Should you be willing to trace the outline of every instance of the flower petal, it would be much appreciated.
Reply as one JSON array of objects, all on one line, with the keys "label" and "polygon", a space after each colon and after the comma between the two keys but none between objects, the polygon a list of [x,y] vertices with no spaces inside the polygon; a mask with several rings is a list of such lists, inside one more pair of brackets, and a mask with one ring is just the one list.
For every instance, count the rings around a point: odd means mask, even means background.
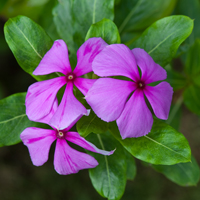
[{"label": "flower petal", "polygon": [[60,130],[67,128],[69,126],[71,126],[71,124],[75,124],[83,115],[87,115],[88,113],[86,108],[77,100],[73,94],[73,84],[72,82],[68,82],[61,102],[57,110],[54,115],[50,121],[50,125]]},{"label": "flower petal", "polygon": [[39,166],[43,165],[48,159],[48,156],[50,148],[51,145],[56,138],[55,131],[53,130],[44,129],[32,127],[28,127],[30,128],[27,128],[21,133],[20,137],[22,141],[28,148],[30,155],[32,161],[34,165]]},{"label": "flower petal", "polygon": [[91,143],[87,141],[76,132],[67,132],[66,139],[67,140],[73,143],[82,147],[83,148],[93,152],[105,155],[110,155],[114,153],[114,151],[109,151],[111,152],[107,151],[98,149],[96,146]]},{"label": "flower petal", "polygon": [[171,100],[172,102],[173,89],[168,82],[162,82],[156,86],[152,87],[153,86],[146,86],[144,92],[151,105],[156,116],[161,119],[165,120],[169,117],[168,116],[170,110]]},{"label": "flower petal", "polygon": [[154,82],[163,80],[167,78],[167,75],[166,70],[156,63],[154,61],[150,55],[144,50],[139,48],[136,48],[132,50],[132,51],[135,57],[137,64],[140,68],[142,72],[142,75],[141,80],[145,82],[147,84]]},{"label": "flower petal", "polygon": [[56,97],[56,95],[59,89],[65,84],[66,84],[66,80],[65,77],[59,77],[57,78],[56,78],[39,82],[37,82],[31,85],[28,89],[25,105],[26,105],[26,113],[29,119],[33,121],[37,121],[42,118],[49,114],[49,113],[51,110]]},{"label": "flower petal", "polygon": [[57,172],[58,173],[62,175],[73,174],[71,173],[76,173],[80,170],[84,169],[93,168],[97,166],[98,164],[98,162],[91,156],[85,153],[79,152],[77,150],[73,149],[67,144],[66,140],[60,139],[58,139],[56,145],[56,147],[54,157],[54,167]]},{"label": "flower petal", "polygon": [[135,81],[139,80],[140,78],[139,72],[137,66],[135,58],[131,50],[126,46],[122,44],[113,44],[104,48],[95,58],[92,65],[92,68],[95,74],[99,76],[125,76]]},{"label": "flower petal", "polygon": [[129,81],[119,80],[111,78],[101,78],[96,81],[88,92],[85,98],[88,103],[92,108],[99,118],[100,118],[105,121],[109,122],[117,119],[120,115],[123,109],[128,97],[132,91],[133,92],[135,90],[136,86],[133,85],[136,83]]},{"label": "flower petal", "polygon": [[77,54],[77,65],[73,72],[77,76],[81,76],[87,73],[92,71],[92,63],[95,57],[98,53],[102,51],[102,49],[108,45],[102,38],[91,38],[81,45],[82,46],[78,49]]},{"label": "flower petal", "polygon": [[36,121],[42,123],[49,124],[49,123],[51,119],[55,113],[58,107],[58,101],[56,97],[55,100],[51,109],[49,113],[50,114],[48,114],[44,117]]},{"label": "flower petal", "polygon": [[51,48],[44,56],[38,66],[34,71],[33,74],[36,75],[42,75],[49,74],[55,72],[60,72],[66,75],[72,71],[71,68],[68,56],[68,51],[67,46],[63,40],[56,40]]},{"label": "flower petal", "polygon": [[120,116],[117,120],[117,124],[121,135],[123,139],[127,138],[128,137],[140,137],[145,135],[149,133],[152,127],[153,122],[153,118],[152,115],[145,102],[144,96],[142,90],[138,89],[137,89],[130,98],[126,104],[125,108]]},{"label": "flower petal", "polygon": [[75,86],[84,94],[82,95],[86,95],[86,94],[91,87],[94,83],[96,80],[97,79],[92,79],[80,78],[76,78],[74,81]]}]

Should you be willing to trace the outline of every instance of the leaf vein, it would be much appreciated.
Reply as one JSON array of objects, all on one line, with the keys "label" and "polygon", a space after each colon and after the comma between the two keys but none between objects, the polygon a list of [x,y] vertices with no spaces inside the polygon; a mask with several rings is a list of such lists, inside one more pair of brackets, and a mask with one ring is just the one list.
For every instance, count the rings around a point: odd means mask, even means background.
[{"label": "leaf vein", "polygon": [[[16,22],[13,22],[13,23],[23,36],[32,48],[37,55],[42,59],[42,57],[37,51],[34,47],[26,36],[21,30],[15,23]],[[11,20],[13,21],[14,20],[10,19]]]},{"label": "leaf vein", "polygon": [[187,158],[178,152],[174,151],[174,150],[160,143],[155,140],[154,140],[151,138],[147,136],[143,136],[145,137],[153,142],[158,143],[156,144],[160,145],[165,148],[175,153],[180,155],[185,158],[187,159],[189,158]]},{"label": "leaf vein", "polygon": [[7,120],[1,121],[0,124],[7,123],[18,118],[22,117],[22,119],[25,115],[26,117],[26,114],[22,114],[22,115],[17,116]]}]

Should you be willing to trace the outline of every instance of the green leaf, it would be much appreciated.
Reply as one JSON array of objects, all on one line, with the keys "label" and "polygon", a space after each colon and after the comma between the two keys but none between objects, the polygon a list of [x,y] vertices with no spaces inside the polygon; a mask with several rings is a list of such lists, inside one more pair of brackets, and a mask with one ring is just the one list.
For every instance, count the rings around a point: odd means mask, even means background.
[{"label": "green leaf", "polygon": [[39,20],[39,23],[51,38],[54,40],[60,39],[60,37],[57,32],[55,24],[53,18],[52,10],[55,6],[57,2],[57,0],[52,0],[47,3],[42,11],[42,15],[41,13]]},{"label": "green leaf", "polygon": [[187,54],[186,61],[184,69],[185,72],[188,76],[189,82],[192,82],[200,86],[200,54],[200,39],[197,39],[193,45],[192,45]]},{"label": "green leaf", "polygon": [[127,170],[126,175],[128,180],[133,180],[135,178],[136,174],[136,164],[134,158],[129,152],[125,150],[126,158],[127,166]]},{"label": "green leaf", "polygon": [[186,40],[191,46],[194,43],[196,38],[200,38],[200,4],[199,0],[179,0],[176,7],[175,12],[176,14],[181,15],[185,15],[191,18],[192,19],[194,19],[194,29],[192,33],[188,39]]},{"label": "green leaf", "polygon": [[80,46],[84,43],[86,34],[91,25],[105,18],[113,20],[114,16],[114,0],[100,0],[102,1],[96,0],[81,0],[83,1],[77,0],[60,0],[58,4],[54,9],[53,11],[55,24],[56,24],[57,30],[60,36],[64,39],[68,46],[71,53],[75,53]]},{"label": "green leaf", "polygon": [[198,115],[200,115],[200,87],[193,85],[191,85],[187,88],[186,88],[183,94],[183,99],[184,103],[190,111]]},{"label": "green leaf", "polygon": [[32,76],[38,81],[47,79],[55,77],[55,74],[48,75],[42,76],[34,76],[32,73],[36,67],[37,67],[45,53],[50,49],[52,45],[52,41],[50,38],[40,26],[30,19],[24,16],[18,16],[14,18],[10,18],[6,23],[4,27],[5,38],[18,63],[24,71],[28,73]]},{"label": "green leaf", "polygon": [[126,155],[123,148],[118,141],[117,141],[112,137],[109,135],[90,134],[86,139],[96,145],[98,148],[106,150],[113,150],[116,148],[115,152],[111,155],[109,156],[105,156],[91,152],[87,151],[90,155],[91,155],[98,161],[99,165],[95,168],[89,169],[89,172],[90,178],[94,187],[100,195],[111,200],[116,200],[120,199],[124,192],[126,183],[126,173],[127,169],[126,160]]},{"label": "green leaf", "polygon": [[147,135],[142,137],[134,138],[127,138],[123,140],[120,135],[119,131],[115,122],[109,123],[111,132],[116,139],[123,145],[126,150],[130,152],[133,156],[143,161],[154,164],[171,165],[176,164],[182,162],[189,162],[191,158],[191,151],[188,142],[185,137],[170,126],[163,122],[157,119],[154,119],[154,123],[151,132]]},{"label": "green leaf", "polygon": [[100,37],[106,42],[109,44],[120,43],[120,36],[117,27],[111,20],[107,19],[104,19],[92,25],[88,31],[85,40],[86,40],[93,37]]},{"label": "green leaf", "polygon": [[150,0],[152,1],[146,0],[131,0],[133,1],[127,0],[123,0],[116,6],[115,11],[115,21],[119,28],[120,34],[121,32],[130,31],[135,31],[142,30],[146,28],[154,22],[159,19],[171,14],[176,4],[177,0],[170,0],[166,1],[160,0]]},{"label": "green leaf", "polygon": [[132,48],[130,49],[138,47],[143,49],[148,52],[150,56],[154,59],[155,62],[159,64],[163,67],[171,61],[173,57],[175,57],[178,48],[183,41],[191,34],[193,27],[193,20],[186,16],[170,16],[157,21],[157,22],[153,23],[150,27],[146,29],[143,33],[133,44],[128,47]]},{"label": "green leaf", "polygon": [[170,67],[169,69],[167,65],[166,68],[165,68],[167,72],[167,77],[166,81],[170,83],[170,84],[173,88],[174,91],[176,91],[184,88],[185,86],[186,88],[187,82],[186,76],[182,74],[179,72],[177,72]]},{"label": "green leaf", "polygon": [[7,1],[4,7],[3,8],[2,12],[0,14],[6,18],[9,18],[14,17],[18,15],[24,15],[31,18],[32,19],[37,20],[44,7],[45,7],[47,2],[51,0],[7,0]]},{"label": "green leaf", "polygon": [[26,93],[19,93],[10,96],[0,101],[0,108],[1,112],[0,117],[0,146],[6,146],[15,144],[21,142],[20,135],[23,130],[28,127],[36,126],[38,123],[30,121],[27,117],[25,113],[25,99]]},{"label": "green leaf", "polygon": [[84,116],[77,122],[76,127],[79,134],[83,137],[85,137],[89,134],[93,132],[93,133],[100,134],[105,133],[108,129],[108,123],[103,121],[95,115],[93,111],[91,111],[89,116]]},{"label": "green leaf", "polygon": [[198,182],[200,178],[200,172],[199,167],[194,157],[192,155],[191,160],[191,162],[185,163],[181,163],[174,165],[170,166],[158,165],[152,165],[153,168],[157,171],[165,175],[167,178],[181,186],[195,186]]}]

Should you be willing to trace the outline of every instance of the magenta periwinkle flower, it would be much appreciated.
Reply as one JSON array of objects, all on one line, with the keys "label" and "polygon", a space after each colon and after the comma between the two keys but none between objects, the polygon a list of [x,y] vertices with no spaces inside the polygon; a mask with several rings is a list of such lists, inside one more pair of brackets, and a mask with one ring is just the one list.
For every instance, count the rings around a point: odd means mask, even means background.
[{"label": "magenta periwinkle flower", "polygon": [[88,111],[75,97],[73,93],[73,84],[85,95],[89,89],[95,81],[95,80],[83,78],[81,76],[87,73],[92,71],[92,62],[94,58],[107,44],[100,38],[90,38],[81,46],[77,52],[77,65],[72,72],[68,56],[68,50],[66,45],[63,40],[59,40],[55,41],[52,47],[45,55],[38,66],[33,73],[35,75],[44,75],[49,74],[55,72],[61,72],[64,76],[59,77],[52,79],[34,83],[28,89],[25,105],[26,105],[26,113],[29,119],[33,121],[40,121],[44,118],[50,113],[58,91],[61,87],[67,84],[62,100],[58,108],[49,123],[55,128],[58,124],[63,129],[67,127],[83,115],[87,115]]},{"label": "magenta periwinkle flower", "polygon": [[[142,49],[136,48],[131,51],[129,48],[122,44],[114,44],[106,47],[95,57],[92,66],[94,73],[102,77],[95,82],[86,95],[86,99],[96,114],[103,120],[108,122],[116,120],[120,133],[123,139],[129,137],[138,137],[143,136],[149,133],[152,127],[153,119],[151,112],[147,106],[145,100],[145,96],[146,96],[156,116],[161,119],[166,120],[168,117],[172,98],[173,90],[169,83],[165,82],[162,82],[155,86],[149,86],[150,83],[166,79],[167,73],[160,65],[156,64],[149,54]],[[125,76],[130,80],[120,80],[112,78],[105,78],[111,76]],[[141,70],[141,76],[139,70]]]},{"label": "magenta periwinkle flower", "polygon": [[[57,172],[62,175],[72,174],[73,173],[77,173],[79,170],[96,167],[99,163],[93,157],[85,153],[76,150],[70,147],[67,141],[71,142],[87,150],[97,153],[105,155],[110,155],[115,151],[110,151],[110,152],[98,149],[95,145],[87,141],[76,132],[69,131],[73,125],[78,121],[76,119],[68,128],[62,129],[58,126],[51,129],[46,129],[31,127],[27,128],[21,133],[20,137],[22,141],[28,148],[30,155],[32,161],[35,166],[40,166],[47,162],[50,148],[53,142],[56,140],[56,146],[54,156],[54,167]],[[56,110],[57,106],[57,102],[55,100],[53,108],[48,116],[52,116]],[[47,118],[43,118],[42,122],[48,124],[49,117],[45,117]]]}]

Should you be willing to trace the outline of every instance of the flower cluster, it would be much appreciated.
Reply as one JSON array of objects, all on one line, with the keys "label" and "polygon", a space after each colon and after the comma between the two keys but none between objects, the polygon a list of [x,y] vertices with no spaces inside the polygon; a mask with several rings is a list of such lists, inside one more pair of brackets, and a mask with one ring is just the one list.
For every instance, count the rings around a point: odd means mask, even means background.
[{"label": "flower cluster", "polygon": [[[61,73],[64,75],[56,78],[35,83],[28,88],[26,99],[26,113],[30,120],[46,123],[52,127],[52,130],[29,127],[21,133],[21,138],[24,144],[28,147],[32,162],[37,166],[43,165],[48,159],[49,150],[52,143],[57,139],[54,160],[54,166],[56,171],[60,174],[66,174],[75,173],[82,169],[95,167],[99,163],[92,157],[84,153],[76,151],[69,146],[67,141],[74,143],[88,150],[105,155],[111,155],[113,151],[110,152],[101,150],[83,138],[76,132],[70,132],[71,127],[84,115],[88,115],[89,111],[77,100],[73,93],[73,84],[84,94],[86,100],[98,117],[107,122],[116,120],[122,138],[144,136],[150,132],[153,122],[153,117],[146,103],[147,99],[148,100],[156,116],[161,119],[167,119],[169,112],[173,91],[171,86],[166,82],[162,82],[153,87],[148,84],[166,79],[167,73],[162,67],[155,63],[148,53],[142,49],[136,48],[131,51],[129,48],[122,44],[117,44],[109,45],[100,38],[90,38],[81,46],[77,52],[77,65],[73,71],[70,66],[67,46],[63,40],[59,40],[55,41],[52,47],[45,55],[38,66],[33,73],[35,75],[43,75],[55,72]],[[66,84],[66,88],[59,106],[56,97],[58,90]],[[96,79],[87,79],[80,76],[92,71],[102,78]],[[123,77],[123,80],[112,77],[114,76]]]}]

